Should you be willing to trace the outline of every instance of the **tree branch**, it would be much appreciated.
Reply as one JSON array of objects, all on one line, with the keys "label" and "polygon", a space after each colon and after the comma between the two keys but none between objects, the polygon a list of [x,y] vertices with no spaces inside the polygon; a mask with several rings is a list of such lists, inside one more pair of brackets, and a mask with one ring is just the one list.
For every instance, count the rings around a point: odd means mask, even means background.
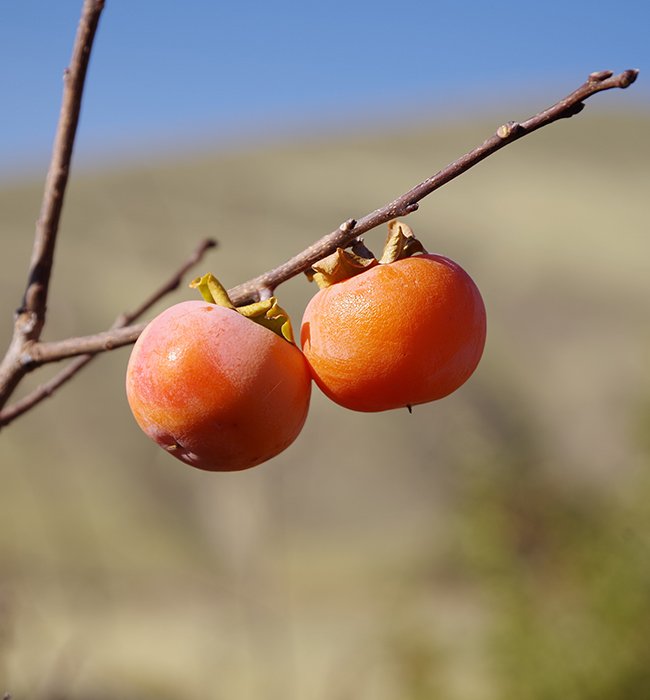
[{"label": "tree branch", "polygon": [[105,0],[85,0],[69,67],[64,72],[64,88],[60,116],[53,146],[53,152],[46,180],[40,215],[37,223],[27,285],[20,313],[29,316],[29,330],[24,331],[26,339],[34,340],[38,338],[45,322],[47,300],[56,240],[70,168],[75,137],[78,124],[84,85],[93,41]]},{"label": "tree branch", "polygon": [[586,82],[563,99],[521,123],[509,122],[503,125],[482,144],[450,164],[432,176],[386,205],[357,220],[350,219],[338,228],[280,266],[229,290],[230,297],[236,305],[249,303],[256,300],[260,289],[274,289],[282,283],[306,270],[314,263],[335,251],[337,247],[345,247],[359,236],[395,218],[404,216],[417,210],[419,201],[452,180],[458,177],[483,160],[505,146],[531,133],[560,119],[570,117],[580,112],[584,107],[584,100],[599,92],[615,88],[625,89],[636,80],[639,71],[632,69],[615,76],[610,70],[591,73]]},{"label": "tree branch", "polygon": [[38,340],[44,326],[49,285],[53,263],[55,246],[79,117],[84,84],[92,46],[100,16],[104,6],[104,0],[85,0],[74,44],[70,66],[64,71],[64,87],[61,109],[43,196],[40,215],[37,221],[32,254],[26,288],[21,306],[16,314],[12,340],[0,366],[0,408],[4,405],[27,371],[20,360],[21,351],[27,343]]},{"label": "tree branch", "polygon": [[[74,347],[73,355],[79,355],[54,377],[40,386],[20,400],[0,411],[0,429],[31,409],[52,394],[71,379],[97,356],[97,352],[108,349],[105,341],[95,353],[79,354],[78,349],[81,344],[75,342],[76,338],[62,341],[64,348]],[[140,317],[165,296],[178,288],[187,272],[202,260],[208,250],[216,246],[216,241],[212,239],[204,239],[192,254],[174,274],[137,308],[130,312],[121,314],[115,321],[112,327],[113,332],[123,328]],[[55,347],[61,344],[35,343],[35,348],[46,348],[45,357],[51,344]],[[63,355],[59,352],[57,359],[63,359],[72,355]],[[142,329],[145,324],[136,327]],[[52,360],[44,360],[41,364]]]}]

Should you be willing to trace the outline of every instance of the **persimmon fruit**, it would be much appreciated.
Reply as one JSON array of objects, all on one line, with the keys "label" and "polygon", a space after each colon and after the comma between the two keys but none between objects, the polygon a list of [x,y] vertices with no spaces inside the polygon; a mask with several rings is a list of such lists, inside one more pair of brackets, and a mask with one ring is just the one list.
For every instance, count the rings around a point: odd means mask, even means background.
[{"label": "persimmon fruit", "polygon": [[371,412],[417,405],[445,397],[461,386],[476,369],[483,352],[486,336],[486,311],[479,290],[469,275],[456,263],[440,255],[417,254],[387,263],[371,265],[358,274],[320,289],[306,307],[301,325],[301,344],[316,383],[325,394],[336,403],[353,410]]},{"label": "persimmon fruit", "polygon": [[309,369],[301,351],[284,337],[244,316],[236,310],[205,301],[189,300],[170,307],[149,323],[135,344],[128,364],[126,382],[127,398],[135,419],[145,433],[172,455],[191,466],[210,471],[233,471],[246,469],[267,461],[281,452],[295,440],[305,421],[310,400],[311,380]]}]

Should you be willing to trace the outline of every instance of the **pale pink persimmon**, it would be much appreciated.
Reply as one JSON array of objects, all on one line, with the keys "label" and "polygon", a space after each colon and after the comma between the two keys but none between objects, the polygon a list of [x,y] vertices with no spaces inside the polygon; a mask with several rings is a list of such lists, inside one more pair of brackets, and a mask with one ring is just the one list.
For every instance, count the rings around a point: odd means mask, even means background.
[{"label": "pale pink persimmon", "polygon": [[322,289],[311,299],[304,313],[301,331],[302,347],[317,384],[328,397],[342,406],[359,411],[379,411],[425,403],[448,395],[462,385],[476,369],[483,351],[486,337],[486,312],[480,293],[469,275],[457,264],[442,256],[423,254],[372,267],[354,276]]},{"label": "pale pink persimmon", "polygon": [[136,420],[144,432],[173,456],[194,467],[212,471],[232,471],[246,469],[271,459],[290,445],[298,435],[305,421],[310,400],[311,378],[304,356],[294,344],[231,309],[193,299],[170,307],[149,323],[134,346],[128,366],[126,384],[128,401]]}]

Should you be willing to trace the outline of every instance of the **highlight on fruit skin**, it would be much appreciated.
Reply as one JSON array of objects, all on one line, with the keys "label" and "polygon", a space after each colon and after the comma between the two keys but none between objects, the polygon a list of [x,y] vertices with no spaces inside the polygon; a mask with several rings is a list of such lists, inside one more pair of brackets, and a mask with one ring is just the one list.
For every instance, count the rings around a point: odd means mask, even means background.
[{"label": "highlight on fruit skin", "polygon": [[[126,387],[128,401],[136,421],[145,433],[173,456],[191,466],[210,471],[236,471],[250,468],[271,459],[289,446],[300,433],[307,416],[311,390],[311,374],[301,351],[283,336],[241,314],[238,310],[206,301],[190,300],[171,306],[149,323],[134,345],[127,368]],[[271,323],[281,328],[287,321],[278,324],[277,316]]]},{"label": "highlight on fruit skin", "polygon": [[391,222],[389,238],[382,259],[365,265],[355,265],[354,277],[341,278],[341,262],[333,258],[322,266],[315,266],[321,288],[308,304],[301,324],[301,344],[316,383],[326,396],[338,404],[353,410],[371,412],[413,406],[446,397],[465,383],[477,367],[483,353],[486,337],[486,311],[480,292],[470,276],[456,263],[443,256],[428,254],[415,241],[409,228],[398,222]]}]

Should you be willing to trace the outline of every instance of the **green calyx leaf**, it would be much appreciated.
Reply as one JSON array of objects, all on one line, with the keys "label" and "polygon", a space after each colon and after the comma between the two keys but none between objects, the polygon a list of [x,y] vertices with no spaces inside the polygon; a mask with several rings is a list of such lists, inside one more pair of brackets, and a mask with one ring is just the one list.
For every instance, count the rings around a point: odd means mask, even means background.
[{"label": "green calyx leaf", "polygon": [[350,278],[378,264],[377,260],[360,240],[349,250],[339,248],[333,253],[314,264],[307,277],[316,282],[321,289]]},{"label": "green calyx leaf", "polygon": [[273,296],[268,299],[244,306],[236,308],[239,313],[253,321],[265,327],[284,338],[289,342],[294,343],[293,331],[288,313],[284,309],[278,305],[276,297]]},{"label": "green calyx leaf", "polygon": [[197,277],[189,284],[190,288],[198,289],[205,301],[221,306],[225,308],[236,309],[230,299],[226,290],[216,277],[211,273],[207,273],[201,277]]},{"label": "green calyx leaf", "polygon": [[379,260],[379,264],[389,264],[398,260],[406,258],[418,253],[425,253],[427,252],[423,245],[415,236],[411,228],[406,224],[397,220],[393,220],[388,223],[389,231],[381,258]]},{"label": "green calyx leaf", "polygon": [[209,273],[197,278],[190,283],[190,288],[198,289],[206,302],[236,311],[246,318],[267,328],[288,341],[294,343],[293,333],[291,323],[287,312],[278,305],[276,297],[272,297],[252,304],[239,307],[235,307],[229,297],[226,289],[213,274]]}]

